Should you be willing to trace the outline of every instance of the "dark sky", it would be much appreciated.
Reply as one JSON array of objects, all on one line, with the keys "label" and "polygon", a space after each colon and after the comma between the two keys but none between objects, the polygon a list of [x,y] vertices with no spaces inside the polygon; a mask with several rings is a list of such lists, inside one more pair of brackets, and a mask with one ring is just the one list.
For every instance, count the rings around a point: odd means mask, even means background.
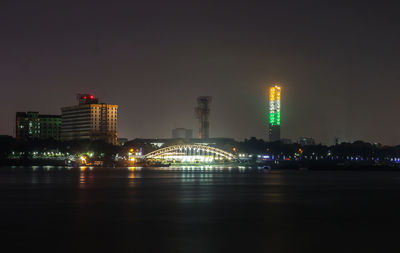
[{"label": "dark sky", "polygon": [[399,6],[380,1],[167,1],[0,1],[0,81],[1,87],[0,134],[13,134],[15,112],[32,110],[47,114],[60,114],[60,107],[76,104],[75,93],[92,92],[104,102],[119,104],[119,136],[131,138],[140,137],[170,137],[172,127],[192,127],[197,134],[197,122],[193,114],[197,95],[209,95],[213,97],[210,128],[212,137],[232,137],[240,140],[252,136],[267,139],[267,87],[277,82],[283,85],[282,136],[293,139],[303,135],[313,137],[319,142],[331,144],[335,136],[347,141],[362,140],[387,144],[400,144],[400,119],[398,115],[400,87],[400,43],[400,23]]}]

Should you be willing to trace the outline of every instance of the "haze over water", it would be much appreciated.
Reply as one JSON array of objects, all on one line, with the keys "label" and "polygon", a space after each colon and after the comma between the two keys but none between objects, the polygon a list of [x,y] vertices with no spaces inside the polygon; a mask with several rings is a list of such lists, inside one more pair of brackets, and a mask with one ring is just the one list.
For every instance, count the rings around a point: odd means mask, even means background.
[{"label": "haze over water", "polygon": [[400,223],[398,201],[400,197],[400,172],[318,171],[272,171],[248,169],[191,167],[181,168],[102,168],[70,169],[59,167],[5,167],[0,169],[0,219],[3,247],[10,246],[15,250],[50,250],[54,252],[92,252],[96,251],[119,252],[383,252],[387,249],[399,249],[397,233]]}]

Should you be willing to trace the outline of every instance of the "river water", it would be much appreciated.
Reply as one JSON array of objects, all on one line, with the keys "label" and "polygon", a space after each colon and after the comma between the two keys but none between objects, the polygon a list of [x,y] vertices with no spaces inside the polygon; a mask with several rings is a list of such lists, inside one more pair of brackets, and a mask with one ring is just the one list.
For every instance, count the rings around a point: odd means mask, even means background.
[{"label": "river water", "polygon": [[82,168],[44,167],[2,167],[0,171],[0,227],[2,247],[10,246],[15,250],[33,250],[62,252],[265,252],[400,252],[398,233],[400,229],[400,172],[320,171],[295,171],[197,167],[175,168]]}]

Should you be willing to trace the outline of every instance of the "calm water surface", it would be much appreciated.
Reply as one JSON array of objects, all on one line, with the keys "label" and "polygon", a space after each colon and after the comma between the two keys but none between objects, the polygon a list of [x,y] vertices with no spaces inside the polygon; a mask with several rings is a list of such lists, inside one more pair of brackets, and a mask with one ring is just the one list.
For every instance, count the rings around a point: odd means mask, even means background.
[{"label": "calm water surface", "polygon": [[400,228],[400,172],[273,171],[245,169],[210,168],[102,168],[70,169],[59,167],[2,167],[0,171],[0,224],[2,247],[12,246],[14,250],[66,252],[390,252],[399,252],[400,246],[398,235]]}]

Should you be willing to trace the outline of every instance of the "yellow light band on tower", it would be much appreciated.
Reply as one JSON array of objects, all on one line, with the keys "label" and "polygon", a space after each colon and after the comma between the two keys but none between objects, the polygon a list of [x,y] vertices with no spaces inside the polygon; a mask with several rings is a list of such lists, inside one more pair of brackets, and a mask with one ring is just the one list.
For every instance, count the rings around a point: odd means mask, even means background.
[{"label": "yellow light band on tower", "polygon": [[281,101],[281,87],[277,85],[275,85],[269,89],[269,124],[273,126],[278,126],[280,125],[281,117],[280,109]]}]

